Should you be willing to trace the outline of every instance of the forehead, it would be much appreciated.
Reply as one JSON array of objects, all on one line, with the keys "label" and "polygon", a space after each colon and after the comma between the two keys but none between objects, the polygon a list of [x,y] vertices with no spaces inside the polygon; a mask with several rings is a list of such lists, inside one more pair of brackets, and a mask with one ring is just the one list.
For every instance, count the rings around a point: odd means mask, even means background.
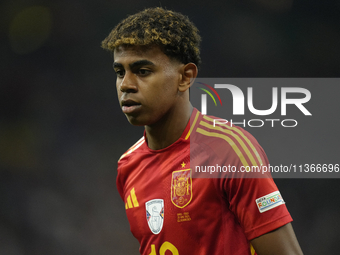
[{"label": "forehead", "polygon": [[170,58],[166,55],[164,53],[160,48],[160,47],[156,45],[154,46],[144,46],[126,45],[122,45],[115,48],[114,53],[114,61],[120,63],[137,61],[142,59],[149,60],[153,62],[171,62]]}]

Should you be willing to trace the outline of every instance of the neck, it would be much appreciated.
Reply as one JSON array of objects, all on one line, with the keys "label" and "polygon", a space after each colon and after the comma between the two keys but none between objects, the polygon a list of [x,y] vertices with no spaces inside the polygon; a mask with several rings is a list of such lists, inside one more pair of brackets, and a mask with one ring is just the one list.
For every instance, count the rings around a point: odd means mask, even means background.
[{"label": "neck", "polygon": [[181,136],[186,127],[191,115],[193,110],[193,106],[189,103],[184,107],[183,107],[177,111],[172,111],[163,116],[162,120],[158,121],[155,125],[145,126],[145,129],[148,143],[148,147],[153,150],[157,150],[165,148],[169,146],[178,140]]}]

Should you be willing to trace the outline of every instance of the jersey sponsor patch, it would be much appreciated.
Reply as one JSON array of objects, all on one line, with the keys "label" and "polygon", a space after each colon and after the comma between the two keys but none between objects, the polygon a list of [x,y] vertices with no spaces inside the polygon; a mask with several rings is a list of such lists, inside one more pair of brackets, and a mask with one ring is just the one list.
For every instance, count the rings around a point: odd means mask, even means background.
[{"label": "jersey sponsor patch", "polygon": [[164,216],[164,200],[162,199],[154,199],[145,203],[146,211],[146,217],[148,224],[149,227],[153,234],[159,234],[161,231],[163,226]]},{"label": "jersey sponsor patch", "polygon": [[260,198],[256,199],[256,203],[260,213],[267,211],[285,203],[279,191],[274,191],[276,192],[273,192]]},{"label": "jersey sponsor patch", "polygon": [[192,185],[191,172],[190,168],[185,170],[172,171],[171,192],[171,200],[174,205],[180,208],[183,208],[189,204],[192,198]]}]

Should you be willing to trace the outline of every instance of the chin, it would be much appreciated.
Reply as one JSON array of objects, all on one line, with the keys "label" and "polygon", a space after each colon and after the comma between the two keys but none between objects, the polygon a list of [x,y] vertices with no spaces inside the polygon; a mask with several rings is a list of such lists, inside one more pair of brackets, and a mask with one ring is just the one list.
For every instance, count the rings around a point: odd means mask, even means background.
[{"label": "chin", "polygon": [[146,123],[142,121],[135,117],[131,116],[126,116],[130,124],[136,126],[143,126],[147,125]]}]

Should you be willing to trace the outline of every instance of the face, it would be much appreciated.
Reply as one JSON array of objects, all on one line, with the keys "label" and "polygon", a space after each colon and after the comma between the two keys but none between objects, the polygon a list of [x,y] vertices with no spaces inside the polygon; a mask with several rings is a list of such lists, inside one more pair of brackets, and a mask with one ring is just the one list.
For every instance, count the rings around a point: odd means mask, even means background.
[{"label": "face", "polygon": [[150,126],[161,121],[174,110],[177,101],[179,97],[178,87],[181,75],[180,71],[183,64],[171,59],[162,52],[160,48],[156,46],[147,48],[140,46],[121,46],[114,50],[114,62],[113,67],[117,77],[116,83],[118,98],[123,112],[131,124],[136,125],[146,125]]}]

